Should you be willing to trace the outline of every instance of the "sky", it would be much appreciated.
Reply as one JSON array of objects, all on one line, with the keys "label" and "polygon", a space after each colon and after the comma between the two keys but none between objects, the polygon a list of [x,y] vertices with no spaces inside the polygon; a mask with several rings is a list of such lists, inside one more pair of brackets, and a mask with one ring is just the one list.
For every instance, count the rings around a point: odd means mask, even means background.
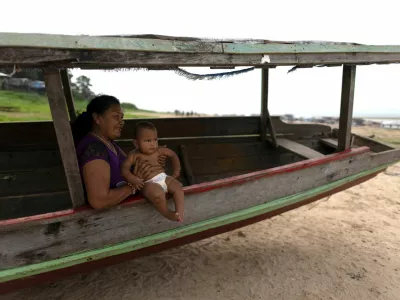
[{"label": "sky", "polygon": [[[330,2],[309,0],[273,1],[204,0],[200,1],[155,0],[151,1],[125,1],[117,0],[101,5],[99,1],[70,0],[64,5],[56,5],[54,0],[18,1],[5,1],[1,5],[2,14],[0,28],[1,32],[103,35],[112,34],[154,34],[216,38],[257,38],[279,40],[323,40],[381,45],[386,44],[400,44],[398,6],[395,1],[383,0],[379,1],[341,0]],[[125,71],[121,72],[73,70],[74,78],[84,74],[91,79],[93,92],[115,95],[123,102],[135,103],[139,108],[161,111],[183,110],[209,114],[231,114],[244,115],[259,114],[261,105],[261,71],[257,70],[230,78],[210,81],[190,81],[170,71]],[[342,67],[301,69],[288,74],[289,67],[279,67],[270,71],[269,109],[272,115],[293,114],[298,117],[321,116],[338,116],[340,108]],[[400,65],[357,66],[355,94],[354,116],[369,116],[374,117],[391,116],[400,117]],[[190,72],[211,73],[219,71],[205,68],[185,68]]]}]

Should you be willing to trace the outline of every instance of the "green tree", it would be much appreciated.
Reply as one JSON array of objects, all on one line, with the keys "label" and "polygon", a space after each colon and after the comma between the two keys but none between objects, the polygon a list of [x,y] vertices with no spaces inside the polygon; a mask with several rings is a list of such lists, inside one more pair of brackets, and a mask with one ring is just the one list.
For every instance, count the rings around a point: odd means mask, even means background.
[{"label": "green tree", "polygon": [[80,97],[81,98],[85,100],[89,100],[95,96],[95,95],[91,89],[92,84],[90,82],[90,78],[86,77],[88,76],[80,75],[76,80],[76,85],[73,87],[77,89],[77,93]]}]

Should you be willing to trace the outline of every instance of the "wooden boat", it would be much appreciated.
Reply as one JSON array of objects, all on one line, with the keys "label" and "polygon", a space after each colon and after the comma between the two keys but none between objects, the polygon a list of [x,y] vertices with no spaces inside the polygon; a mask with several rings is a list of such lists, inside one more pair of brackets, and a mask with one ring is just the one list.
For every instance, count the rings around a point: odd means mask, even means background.
[{"label": "wooden boat", "polygon": [[[371,46],[354,44],[314,42],[279,42],[259,40],[211,40],[147,35],[102,37],[0,33],[0,66],[15,66],[21,68],[42,68],[45,74],[46,88],[53,120],[49,122],[0,123],[0,233],[0,292],[5,293],[27,286],[123,261],[226,232],[285,212],[366,181],[400,160],[400,150],[367,138],[351,133],[356,64],[389,63],[400,62],[400,46]],[[165,220],[140,196],[131,197],[116,207],[105,211],[97,211],[86,206],[69,122],[75,115],[66,69],[71,68],[99,69],[126,68],[175,69],[179,66],[207,66],[215,68],[250,66],[262,69],[262,101],[260,117],[176,118],[151,120],[158,127],[162,142],[179,154],[183,165],[182,182],[185,186],[186,218],[183,225]],[[343,66],[343,78],[340,123],[338,131],[326,125],[284,123],[279,116],[270,116],[268,109],[268,69],[284,65],[307,67],[318,65]],[[122,137],[118,142],[123,149],[129,151],[132,128],[137,120],[127,120]]]}]

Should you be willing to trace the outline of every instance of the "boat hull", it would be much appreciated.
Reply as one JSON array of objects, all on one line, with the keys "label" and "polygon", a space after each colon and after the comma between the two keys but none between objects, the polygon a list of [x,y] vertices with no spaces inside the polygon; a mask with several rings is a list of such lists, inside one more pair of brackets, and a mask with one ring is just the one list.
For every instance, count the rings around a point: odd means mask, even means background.
[{"label": "boat hull", "polygon": [[203,222],[205,224],[192,224],[193,230],[184,229],[189,226],[171,230],[160,234],[162,236],[147,242],[146,246],[135,249],[134,245],[136,241],[130,241],[114,246],[120,249],[113,249],[113,246],[96,251],[89,251],[49,262],[40,263],[32,266],[18,268],[13,270],[0,272],[7,276],[0,277],[0,294],[12,292],[27,287],[57,280],[64,277],[87,272],[97,269],[161,251],[170,248],[186,244],[226,232],[264,220],[336,193],[369,180],[384,170],[386,165],[372,170],[362,172],[311,190],[280,199],[242,211]]}]

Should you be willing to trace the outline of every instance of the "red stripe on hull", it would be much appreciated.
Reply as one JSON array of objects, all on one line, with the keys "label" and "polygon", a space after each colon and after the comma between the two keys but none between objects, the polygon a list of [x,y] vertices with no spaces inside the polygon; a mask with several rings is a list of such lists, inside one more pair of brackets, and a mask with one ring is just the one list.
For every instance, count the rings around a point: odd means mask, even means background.
[{"label": "red stripe on hull", "polygon": [[130,252],[94,261],[88,262],[70,267],[19,279],[7,282],[0,283],[0,294],[6,294],[21,289],[49,282],[53,282],[59,279],[78,274],[85,273],[101,268],[116,264],[136,258],[159,252],[171,248],[187,244],[243,227],[272,217],[297,208],[333,194],[337,193],[366,181],[374,177],[382,171],[377,172],[348,183],[329,191],[294,204],[251,218],[200,232],[195,234],[172,240],[156,245]]}]

